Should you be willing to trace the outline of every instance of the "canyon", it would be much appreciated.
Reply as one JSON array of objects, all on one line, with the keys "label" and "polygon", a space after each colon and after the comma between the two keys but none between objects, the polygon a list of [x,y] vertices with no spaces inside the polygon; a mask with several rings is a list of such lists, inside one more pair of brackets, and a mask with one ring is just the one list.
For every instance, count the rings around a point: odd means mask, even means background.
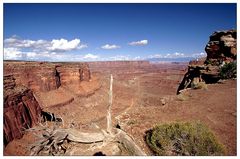
[{"label": "canyon", "polygon": [[[227,145],[229,155],[236,155],[236,80],[224,81],[220,84],[210,84],[207,90],[189,90],[183,94],[188,98],[184,101],[176,94],[179,84],[187,70],[187,63],[175,64],[171,63],[165,64],[149,64],[143,68],[131,67],[130,66],[109,68],[109,63],[105,65],[98,62],[93,65],[89,64],[89,68],[93,70],[88,81],[82,81],[74,76],[68,78],[72,81],[66,81],[67,85],[61,83],[61,86],[56,89],[53,87],[44,87],[44,80],[41,88],[54,88],[48,91],[32,86],[34,96],[28,96],[39,102],[42,111],[54,113],[56,117],[60,117],[63,121],[60,126],[62,128],[74,128],[86,132],[94,132],[99,130],[94,125],[98,125],[98,127],[106,129],[106,117],[108,102],[108,94],[110,75],[111,73],[114,79],[113,88],[113,94],[112,115],[113,125],[118,125],[125,131],[133,137],[136,144],[140,146],[143,151],[150,155],[151,153],[144,140],[144,136],[145,132],[156,124],[161,123],[175,121],[191,121],[199,120],[207,124],[217,135],[225,145]],[[20,133],[12,128],[11,132],[22,134],[18,137],[13,137],[14,140],[7,144],[4,150],[5,155],[29,155],[30,151],[27,147],[37,141],[37,138],[33,135],[31,131],[23,131]],[[118,155],[123,154],[119,152],[115,154],[109,147],[104,147],[100,149],[90,150],[88,146],[84,145],[75,145],[74,151],[71,155],[92,155],[98,150],[107,155]],[[58,81],[48,80],[55,86]],[[49,79],[53,79],[56,74],[52,73]],[[49,127],[54,123],[48,122]],[[15,126],[19,119],[15,119]],[[8,136],[9,130],[4,133]],[[125,62],[119,62],[121,66]],[[35,107],[32,103],[29,107]],[[9,65],[12,62],[5,62]],[[12,87],[10,83],[7,87]],[[80,67],[76,66],[77,71]],[[28,122],[33,121],[29,118]],[[232,99],[230,101],[225,99]]]},{"label": "canyon", "polygon": [[[112,89],[112,93],[111,116],[113,128],[113,134],[118,129],[126,133],[134,142],[129,144],[138,146],[145,155],[154,155],[146,144],[144,137],[147,131],[157,124],[179,121],[200,121],[207,125],[226,148],[228,155],[236,155],[237,151],[236,146],[237,142],[236,123],[237,112],[236,97],[237,83],[236,79],[223,80],[218,78],[218,72],[223,61],[226,63],[234,61],[236,59],[234,31],[226,31],[224,32],[217,32],[212,35],[209,42],[206,47],[207,57],[199,60],[188,63],[151,63],[148,61],[115,61],[93,62],[37,62],[15,61],[4,61],[4,155],[28,155],[32,154],[29,146],[39,142],[38,138],[43,134],[47,136],[42,128],[47,129],[59,130],[60,134],[66,130],[72,129],[82,133],[98,133],[108,128],[107,124],[108,119],[107,115],[109,106],[109,88],[111,91],[110,77],[113,76]],[[112,155],[134,155],[112,142],[84,144],[73,142],[67,141],[62,143],[64,150],[61,155],[93,155],[97,154]],[[191,85],[200,83],[203,82],[208,86],[202,89],[192,89]],[[218,45],[219,49],[209,49],[217,47],[212,45]],[[221,52],[224,47],[224,54]],[[213,41],[223,41],[218,43]],[[211,61],[211,64],[205,62]]]}]

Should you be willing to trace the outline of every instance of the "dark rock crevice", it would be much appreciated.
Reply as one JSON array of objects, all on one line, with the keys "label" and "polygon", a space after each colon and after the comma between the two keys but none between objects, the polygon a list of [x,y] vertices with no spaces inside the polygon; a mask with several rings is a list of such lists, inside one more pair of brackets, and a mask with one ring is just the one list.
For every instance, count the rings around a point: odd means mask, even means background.
[{"label": "dark rock crevice", "polygon": [[41,111],[42,122],[43,121],[44,122],[48,121],[53,122],[62,122],[62,118],[58,117],[53,113],[44,111]]},{"label": "dark rock crevice", "polygon": [[56,86],[58,89],[61,85],[61,79],[60,72],[58,72],[58,71],[55,67],[55,76],[56,82]]}]

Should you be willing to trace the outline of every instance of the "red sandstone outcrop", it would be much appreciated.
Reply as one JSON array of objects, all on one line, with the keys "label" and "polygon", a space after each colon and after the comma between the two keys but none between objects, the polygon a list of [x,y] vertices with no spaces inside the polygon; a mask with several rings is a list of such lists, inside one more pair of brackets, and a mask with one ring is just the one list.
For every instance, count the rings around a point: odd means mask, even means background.
[{"label": "red sandstone outcrop", "polygon": [[41,109],[38,103],[34,97],[32,91],[24,86],[16,85],[14,77],[11,75],[5,75],[4,78],[4,127],[3,125],[4,133],[4,145],[6,145],[11,141],[14,139],[18,139],[22,137],[24,132],[23,131],[24,128],[29,128],[38,123],[39,117],[41,113]]},{"label": "red sandstone outcrop", "polygon": [[[91,76],[88,64],[84,63],[61,63],[39,62],[6,61],[4,61],[4,145],[6,145],[12,140],[21,138],[24,132],[24,128],[29,128],[37,124],[40,118],[41,112],[41,107],[44,108],[44,105],[38,105],[43,103],[43,101],[39,101],[40,103],[36,100],[39,100],[37,94],[42,93],[46,94],[49,93],[54,93],[51,91],[58,91],[61,86],[65,87],[63,88],[73,87],[80,90],[82,84],[87,81],[90,81]],[[64,100],[58,100],[59,102],[53,101],[58,104],[57,106],[66,104],[74,100],[72,96],[68,97],[65,93],[67,92],[62,92],[62,99]],[[61,96],[57,96],[56,99],[61,97]],[[35,92],[34,96],[32,91]],[[56,98],[52,98],[51,101]]]},{"label": "red sandstone outcrop", "polygon": [[57,64],[56,69],[59,75],[60,81],[61,84],[63,85],[74,84],[78,84],[83,81],[88,81],[92,78],[91,77],[90,71],[87,64],[66,64],[62,65],[58,65]]},{"label": "red sandstone outcrop", "polygon": [[200,82],[211,83],[216,83],[220,78],[219,71],[220,73],[220,68],[226,63],[236,61],[237,56],[237,52],[236,47],[237,43],[236,30],[231,30],[227,31],[222,31],[214,32],[210,37],[210,39],[208,43],[205,48],[207,55],[206,59],[200,59],[197,61],[190,61],[189,63],[188,70],[178,88],[177,93],[180,93],[180,91],[187,88],[197,84]]},{"label": "red sandstone outcrop", "polygon": [[227,31],[218,31],[213,33],[210,37],[210,39],[208,43],[205,48],[205,50],[207,54],[207,58],[206,62],[209,63],[210,63],[213,65],[219,65],[222,61],[226,61],[231,62],[235,60],[236,60],[237,54],[237,41],[236,30],[229,30]]},{"label": "red sandstone outcrop", "polygon": [[84,63],[70,63],[72,64],[64,63],[58,63],[36,62],[6,62],[5,60],[4,65],[4,73],[8,73],[11,72],[14,76],[16,79],[16,85],[20,84],[37,91],[45,92],[53,90],[55,90],[61,86],[62,85],[74,83],[78,83],[82,81],[89,81],[91,78],[90,70],[89,69],[88,64]]},{"label": "red sandstone outcrop", "polygon": [[11,73],[13,74],[15,79],[16,79],[16,84],[18,85],[20,84],[25,86],[34,90],[44,91],[48,91],[56,89],[60,86],[56,70],[54,65],[38,63],[28,62],[4,62],[4,73]]}]

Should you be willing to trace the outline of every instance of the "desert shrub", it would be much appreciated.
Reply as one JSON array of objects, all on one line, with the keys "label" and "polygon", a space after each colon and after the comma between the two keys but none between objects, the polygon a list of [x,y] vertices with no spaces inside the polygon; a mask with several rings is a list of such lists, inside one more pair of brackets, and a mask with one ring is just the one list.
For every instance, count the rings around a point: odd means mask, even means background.
[{"label": "desert shrub", "polygon": [[196,83],[191,83],[191,88],[196,89],[202,89],[207,90],[207,84],[204,82],[200,82]]},{"label": "desert shrub", "polygon": [[223,145],[219,143],[219,142],[211,131],[207,127],[200,123],[194,123],[175,123],[158,125],[146,133],[146,142],[155,155],[164,155],[162,156],[171,155],[189,155],[194,156],[221,155],[225,155],[225,149]]},{"label": "desert shrub", "polygon": [[137,121],[135,120],[131,120],[127,122],[127,125],[132,125],[137,124]]},{"label": "desert shrub", "polygon": [[229,62],[231,63],[227,63],[223,65],[220,69],[220,77],[223,79],[227,79],[236,78],[237,74],[237,63],[235,62]]},{"label": "desert shrub", "polygon": [[185,101],[189,99],[189,96],[183,93],[181,93],[177,95],[177,99],[180,101]]}]

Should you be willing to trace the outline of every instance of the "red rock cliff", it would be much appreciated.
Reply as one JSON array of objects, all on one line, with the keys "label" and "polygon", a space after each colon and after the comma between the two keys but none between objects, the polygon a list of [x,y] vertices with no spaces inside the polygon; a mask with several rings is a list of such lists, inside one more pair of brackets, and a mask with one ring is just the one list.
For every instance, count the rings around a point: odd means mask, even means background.
[{"label": "red rock cliff", "polygon": [[205,58],[199,59],[199,61],[190,61],[189,65],[188,66],[188,70],[178,88],[177,93],[179,94],[181,90],[192,87],[196,86],[199,82],[212,83],[216,83],[219,79],[220,81],[220,75],[219,73],[222,66],[227,63],[234,62],[236,61],[237,57],[237,39],[236,34],[237,34],[236,30],[229,30],[225,31],[219,31],[215,32],[210,36],[209,41],[206,46],[205,50],[207,54],[206,60]]},{"label": "red rock cliff", "polygon": [[205,48],[205,50],[207,54],[207,60],[206,62],[217,65],[221,64],[222,61],[231,62],[235,60],[236,60],[237,54],[237,34],[236,30],[228,30],[226,31],[217,31],[212,34],[209,39],[209,41]]},{"label": "red rock cliff", "polygon": [[81,82],[82,81],[89,81],[91,78],[91,74],[88,65],[83,63],[77,64],[79,63],[74,63],[70,64],[71,63],[67,64],[58,64],[56,67],[57,72],[59,73],[60,81],[62,85],[75,84],[77,84]]},{"label": "red rock cliff", "polygon": [[54,90],[65,84],[75,83],[83,81],[89,81],[91,77],[91,75],[89,69],[88,64],[84,63],[61,63],[39,62],[6,62],[5,60],[4,65],[4,73],[12,73],[16,79],[16,85],[20,84],[37,91],[47,92],[48,91]]},{"label": "red rock cliff", "polygon": [[4,144],[5,146],[11,141],[14,139],[18,139],[22,137],[23,135],[23,129],[25,128],[29,128],[33,126],[38,122],[40,114],[41,114],[41,109],[38,103],[34,97],[32,91],[24,86],[16,85],[14,77],[11,75],[5,75],[4,78],[4,123],[3,127],[4,133]]}]

